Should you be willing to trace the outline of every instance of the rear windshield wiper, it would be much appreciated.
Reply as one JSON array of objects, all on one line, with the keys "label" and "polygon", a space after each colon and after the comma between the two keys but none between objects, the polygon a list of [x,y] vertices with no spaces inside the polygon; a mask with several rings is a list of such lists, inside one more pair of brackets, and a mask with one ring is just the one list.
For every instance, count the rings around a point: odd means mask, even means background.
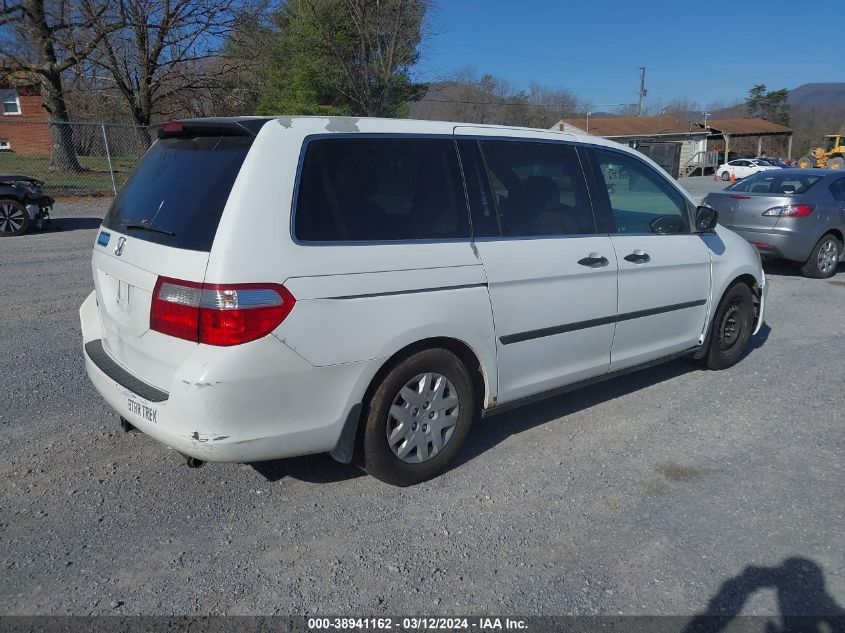
[{"label": "rear windshield wiper", "polygon": [[149,231],[166,235],[173,237],[176,233],[161,228],[155,227],[145,223],[139,222],[122,222],[122,225],[127,229],[136,229]]}]

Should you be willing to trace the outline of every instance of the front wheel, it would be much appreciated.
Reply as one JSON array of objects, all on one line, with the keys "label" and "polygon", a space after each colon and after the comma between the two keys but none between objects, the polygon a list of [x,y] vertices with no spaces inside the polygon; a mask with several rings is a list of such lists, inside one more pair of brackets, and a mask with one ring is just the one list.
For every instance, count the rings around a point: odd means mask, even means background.
[{"label": "front wheel", "polygon": [[447,349],[437,348],[418,352],[396,365],[382,380],[371,397],[363,427],[363,440],[359,445],[359,462],[366,472],[384,482],[399,486],[413,485],[429,479],[443,471],[466,437],[475,415],[475,394],[468,370],[456,355]]},{"label": "front wheel", "polygon": [[725,171],[723,171],[720,177],[722,181],[728,181],[730,180],[730,176],[729,172]]},{"label": "front wheel", "polygon": [[826,234],[816,244],[809,258],[801,267],[801,271],[804,276],[811,278],[822,279],[831,277],[835,274],[839,261],[841,250],[839,242],[834,235]]},{"label": "front wheel", "polygon": [[29,227],[30,221],[29,213],[24,205],[16,200],[6,199],[0,200],[0,236],[19,236],[26,232]]},{"label": "front wheel", "polygon": [[725,369],[734,365],[740,358],[750,338],[753,328],[755,313],[752,293],[748,286],[743,283],[737,283],[726,292],[717,309],[711,327],[711,332],[708,351],[704,358],[706,367],[715,370]]},{"label": "front wheel", "polygon": [[814,158],[810,156],[805,156],[798,160],[798,168],[810,168],[815,167],[816,163]]}]

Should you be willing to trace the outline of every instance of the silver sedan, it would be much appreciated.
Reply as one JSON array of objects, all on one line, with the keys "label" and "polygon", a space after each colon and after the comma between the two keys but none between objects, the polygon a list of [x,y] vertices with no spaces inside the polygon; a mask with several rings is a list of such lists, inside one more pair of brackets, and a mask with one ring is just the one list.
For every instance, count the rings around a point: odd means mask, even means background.
[{"label": "silver sedan", "polygon": [[845,233],[845,172],[790,168],[757,173],[718,192],[712,192],[705,197],[703,204],[719,211],[719,223],[738,233],[758,248],[762,255],[801,263],[801,271],[807,277],[826,278],[834,275],[845,251],[843,240]]}]

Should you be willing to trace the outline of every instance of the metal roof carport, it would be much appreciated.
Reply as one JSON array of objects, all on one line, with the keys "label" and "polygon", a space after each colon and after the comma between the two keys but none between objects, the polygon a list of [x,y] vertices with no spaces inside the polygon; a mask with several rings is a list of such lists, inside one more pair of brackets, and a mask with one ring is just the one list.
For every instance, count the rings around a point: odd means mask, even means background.
[{"label": "metal roof carport", "polygon": [[[788,140],[787,158],[792,159],[792,148],[793,130],[772,122],[757,118],[733,118],[731,119],[711,119],[707,120],[708,139],[723,139],[725,143],[725,156],[727,160],[731,138],[756,137],[758,141],[757,146],[757,156],[762,153],[762,137],[767,136],[786,136]],[[704,123],[697,123],[704,129]]]}]

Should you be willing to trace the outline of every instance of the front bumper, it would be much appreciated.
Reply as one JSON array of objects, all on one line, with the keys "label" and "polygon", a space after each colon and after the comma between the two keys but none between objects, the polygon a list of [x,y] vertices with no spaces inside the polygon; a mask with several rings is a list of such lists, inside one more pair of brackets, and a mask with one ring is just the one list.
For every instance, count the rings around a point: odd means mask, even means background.
[{"label": "front bumper", "polygon": [[318,368],[311,365],[273,336],[240,346],[218,348],[201,345],[177,370],[167,391],[144,383],[114,360],[102,344],[96,297],[93,292],[80,307],[86,370],[95,388],[116,412],[142,432],[185,455],[205,461],[230,462],[251,462],[331,451],[337,443],[350,410],[361,397],[376,368],[371,363],[354,363]]},{"label": "front bumper", "polygon": [[753,330],[752,335],[756,335],[760,330],[765,322],[765,310],[769,288],[769,284],[763,271],[762,276],[759,298],[759,303],[757,319]]}]

